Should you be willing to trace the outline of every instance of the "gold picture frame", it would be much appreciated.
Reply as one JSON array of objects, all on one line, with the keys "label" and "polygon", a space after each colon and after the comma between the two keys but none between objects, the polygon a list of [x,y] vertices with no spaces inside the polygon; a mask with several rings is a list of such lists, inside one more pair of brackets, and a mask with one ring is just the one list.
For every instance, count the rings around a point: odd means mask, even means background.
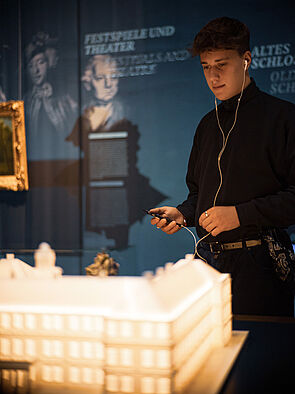
[{"label": "gold picture frame", "polygon": [[27,157],[26,148],[25,123],[24,118],[24,101],[9,101],[0,103],[0,189],[17,191],[28,190],[29,187],[28,182]]}]

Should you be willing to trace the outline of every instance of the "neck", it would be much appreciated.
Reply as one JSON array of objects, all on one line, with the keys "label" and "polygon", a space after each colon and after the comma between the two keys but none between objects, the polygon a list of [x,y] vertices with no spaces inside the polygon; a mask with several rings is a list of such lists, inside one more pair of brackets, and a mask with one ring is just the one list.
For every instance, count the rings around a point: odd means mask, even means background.
[{"label": "neck", "polygon": [[244,89],[246,89],[249,85],[251,82],[250,76],[248,72],[247,73],[245,79]]},{"label": "neck", "polygon": [[[249,73],[247,73],[243,81],[240,92],[224,100],[220,100],[223,102],[231,102],[236,98],[240,97],[241,98],[245,89],[249,86],[251,82],[251,77],[250,79]],[[215,99],[216,101],[216,96]]]}]

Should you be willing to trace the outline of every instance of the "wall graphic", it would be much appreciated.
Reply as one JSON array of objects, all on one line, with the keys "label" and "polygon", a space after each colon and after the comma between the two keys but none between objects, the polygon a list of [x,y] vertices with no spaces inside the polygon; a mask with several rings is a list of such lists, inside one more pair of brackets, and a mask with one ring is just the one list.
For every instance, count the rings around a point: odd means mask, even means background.
[{"label": "wall graphic", "polygon": [[32,161],[36,157],[44,157],[52,139],[56,145],[55,149],[58,149],[59,143],[64,141],[66,131],[71,129],[77,114],[78,106],[74,99],[66,92],[58,93],[55,84],[55,78],[58,66],[57,39],[51,38],[48,33],[40,31],[33,36],[31,42],[25,47],[25,61],[29,82],[29,88],[25,92],[24,99],[26,104],[27,120],[27,127],[30,136],[29,147],[29,156]]},{"label": "wall graphic", "polygon": [[[82,85],[85,90],[85,99],[82,109],[82,114],[77,125],[72,132],[66,139],[79,147],[81,138],[81,144],[84,155],[83,162],[83,182],[85,186],[86,196],[85,202],[86,230],[104,234],[108,239],[112,239],[115,243],[114,248],[124,249],[128,247],[129,227],[143,217],[143,206],[154,206],[163,201],[165,196],[159,191],[155,190],[149,183],[149,179],[139,172],[137,166],[137,153],[139,149],[138,143],[139,135],[138,127],[130,121],[119,95],[119,82],[117,60],[110,55],[94,55],[89,58],[82,75]],[[79,132],[81,130],[82,138]]]},{"label": "wall graphic", "polygon": [[286,95],[295,93],[295,45],[290,42],[285,42],[281,43],[267,44],[252,47],[252,53],[253,59],[251,67],[252,70],[264,70],[269,77],[269,85],[267,91],[273,95]]}]

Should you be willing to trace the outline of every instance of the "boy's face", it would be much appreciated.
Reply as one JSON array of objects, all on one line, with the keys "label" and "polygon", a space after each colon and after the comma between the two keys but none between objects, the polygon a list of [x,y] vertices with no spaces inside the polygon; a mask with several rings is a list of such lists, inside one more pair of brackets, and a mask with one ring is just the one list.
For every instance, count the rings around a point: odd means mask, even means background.
[{"label": "boy's face", "polygon": [[[247,70],[251,61],[251,54],[248,50],[242,57],[236,50],[221,49],[219,50],[206,51],[200,54],[200,59],[208,86],[215,96],[220,100],[226,100],[240,93],[242,89],[245,67],[245,60],[247,60]],[[245,88],[250,84],[250,78],[248,73],[246,70],[245,83]]]}]

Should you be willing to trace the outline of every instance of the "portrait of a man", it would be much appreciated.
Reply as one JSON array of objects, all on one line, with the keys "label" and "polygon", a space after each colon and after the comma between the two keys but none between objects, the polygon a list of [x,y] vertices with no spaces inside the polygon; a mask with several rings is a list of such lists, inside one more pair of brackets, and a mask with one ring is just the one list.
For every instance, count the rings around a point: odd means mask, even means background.
[{"label": "portrait of a man", "polygon": [[126,116],[120,101],[116,96],[119,89],[119,79],[117,76],[117,67],[115,59],[108,55],[96,55],[91,58],[85,69],[82,80],[85,90],[85,101],[83,119],[88,123],[87,127],[92,131],[116,122]]}]

